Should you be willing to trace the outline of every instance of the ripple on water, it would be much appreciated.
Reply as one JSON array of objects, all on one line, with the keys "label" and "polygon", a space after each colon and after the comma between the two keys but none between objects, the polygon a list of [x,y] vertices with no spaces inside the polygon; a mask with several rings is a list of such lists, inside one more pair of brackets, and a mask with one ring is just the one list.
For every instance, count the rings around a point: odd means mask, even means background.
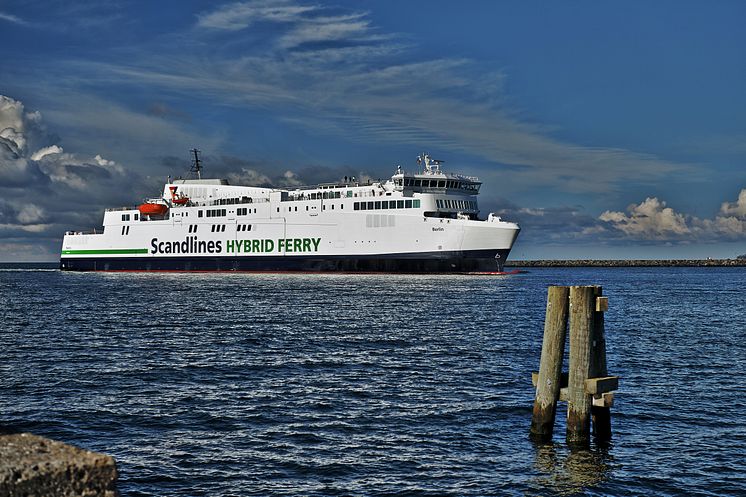
[{"label": "ripple on water", "polygon": [[[574,495],[745,495],[746,433],[741,382],[746,366],[746,318],[743,312],[742,269],[541,269],[511,277],[183,274],[82,274],[0,268],[0,349],[5,353],[0,365],[0,410],[3,425],[34,432],[114,455],[119,462],[123,495]],[[546,290],[549,284],[602,284],[612,304],[606,317],[609,370],[622,378],[613,413],[614,439],[606,446],[571,452],[562,441],[564,409],[559,410],[554,444],[535,446],[527,438],[533,396],[529,373],[538,367]]]}]

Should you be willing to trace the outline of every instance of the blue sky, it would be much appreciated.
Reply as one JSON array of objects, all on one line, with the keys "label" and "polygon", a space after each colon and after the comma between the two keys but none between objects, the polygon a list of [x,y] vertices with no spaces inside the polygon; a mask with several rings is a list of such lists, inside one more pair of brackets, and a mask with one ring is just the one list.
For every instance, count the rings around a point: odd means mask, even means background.
[{"label": "blue sky", "polygon": [[133,204],[159,190],[165,177],[186,172],[190,147],[202,148],[207,172],[239,181],[280,186],[333,180],[348,175],[385,179],[399,165],[414,171],[416,154],[424,150],[445,161],[445,169],[479,176],[484,182],[479,204],[483,214],[494,211],[524,227],[512,258],[634,258],[733,257],[746,252],[746,112],[746,4],[742,2],[426,2],[415,1],[301,2],[262,0],[245,2],[0,2],[0,96],[0,248],[0,260],[55,260],[64,230],[98,227],[104,207]]}]

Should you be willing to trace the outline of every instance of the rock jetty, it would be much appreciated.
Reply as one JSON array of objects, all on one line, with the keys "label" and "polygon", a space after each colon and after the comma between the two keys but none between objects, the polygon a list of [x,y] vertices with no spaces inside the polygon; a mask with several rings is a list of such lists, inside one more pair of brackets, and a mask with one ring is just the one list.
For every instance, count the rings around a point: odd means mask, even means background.
[{"label": "rock jetty", "polygon": [[725,267],[746,266],[746,259],[737,258],[739,259],[686,259],[664,260],[595,260],[591,259],[579,260],[510,260],[505,263],[505,267],[623,267]]},{"label": "rock jetty", "polygon": [[11,497],[29,496],[88,497],[115,497],[119,495],[116,489],[117,470],[114,459],[110,456],[92,452],[28,433],[0,434],[0,495]]}]

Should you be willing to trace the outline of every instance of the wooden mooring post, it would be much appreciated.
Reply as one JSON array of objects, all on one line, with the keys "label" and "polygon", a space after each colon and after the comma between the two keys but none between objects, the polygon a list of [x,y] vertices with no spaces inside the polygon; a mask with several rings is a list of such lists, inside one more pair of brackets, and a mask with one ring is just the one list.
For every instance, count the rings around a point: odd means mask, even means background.
[{"label": "wooden mooring post", "polygon": [[[603,314],[608,308],[608,300],[602,296],[602,288],[598,286],[578,286],[568,287],[550,286],[548,290],[546,317],[539,372],[532,375],[536,391],[530,434],[533,439],[539,441],[551,440],[558,399],[568,401],[567,418],[567,441],[571,444],[585,444],[589,442],[592,418],[593,432],[598,440],[607,440],[611,435],[609,407],[613,404],[613,390],[618,389],[618,376],[608,376],[606,361],[604,319]],[[570,343],[568,373],[562,373],[562,365],[569,320]]]}]

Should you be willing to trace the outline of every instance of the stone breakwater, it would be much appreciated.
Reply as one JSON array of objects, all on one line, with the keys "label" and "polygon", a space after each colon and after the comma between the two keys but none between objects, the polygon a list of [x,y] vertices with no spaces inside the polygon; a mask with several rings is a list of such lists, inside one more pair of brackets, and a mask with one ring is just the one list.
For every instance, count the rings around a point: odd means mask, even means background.
[{"label": "stone breakwater", "polygon": [[0,434],[0,496],[16,497],[27,496],[88,497],[115,497],[119,495],[116,488],[117,472],[115,460],[110,456],[89,451],[27,433],[18,434]]},{"label": "stone breakwater", "polygon": [[588,259],[584,260],[510,260],[505,263],[505,267],[727,267],[746,266],[746,259],[702,259],[660,260],[597,260]]}]

